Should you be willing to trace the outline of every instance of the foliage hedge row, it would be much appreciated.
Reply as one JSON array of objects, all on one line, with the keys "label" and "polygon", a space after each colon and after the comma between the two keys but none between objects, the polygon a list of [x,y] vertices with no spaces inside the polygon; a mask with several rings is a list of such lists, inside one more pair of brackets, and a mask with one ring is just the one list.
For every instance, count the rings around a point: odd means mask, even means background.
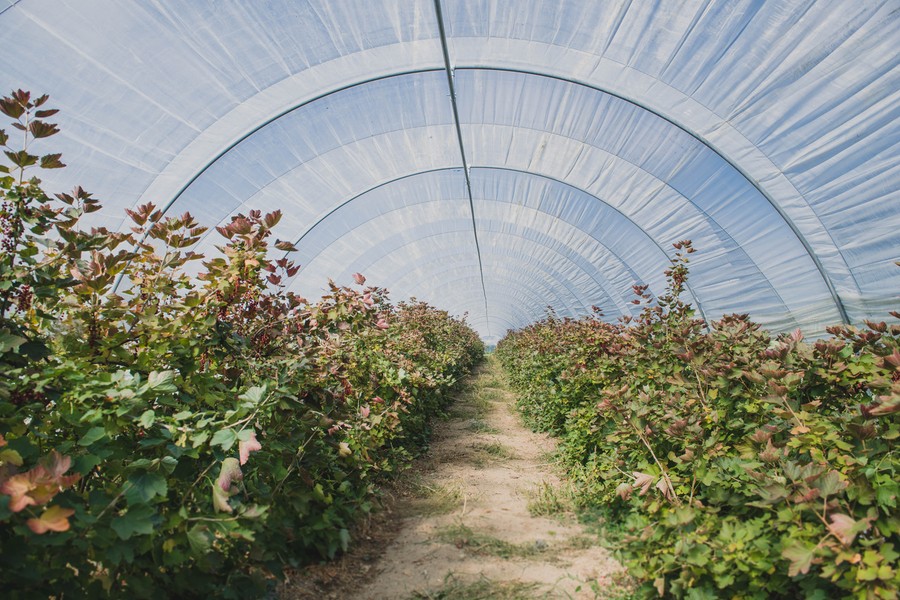
[{"label": "foliage hedge row", "polygon": [[830,338],[806,343],[799,332],[773,337],[743,315],[727,316],[707,327],[680,298],[685,285],[690,242],[682,242],[669,271],[667,294],[653,300],[642,285],[634,288],[642,308],[639,317],[609,324],[597,317],[563,321],[554,317],[507,335],[496,350],[520,395],[520,408],[533,427],[561,437],[561,453],[582,493],[582,502],[605,511],[613,545],[618,548],[630,573],[641,582],[638,596],[692,598],[896,598],[900,587],[900,451],[900,325],[868,321],[865,328],[832,326]]},{"label": "foliage hedge row", "polygon": [[[149,204],[128,212],[130,233],[78,229],[79,217],[100,207],[83,189],[48,199],[30,168],[61,168],[60,155],[33,155],[34,144],[57,132],[41,99],[20,91],[0,101],[0,110],[13,119],[11,133],[0,132],[10,166],[0,166],[0,244],[0,588],[4,597],[258,598],[286,566],[331,556],[348,544],[351,521],[370,508],[373,477],[395,468],[427,438],[427,417],[443,406],[448,391],[483,354],[481,341],[465,323],[422,303],[390,305],[385,293],[356,275],[357,288],[332,286],[322,300],[312,303],[284,290],[298,268],[286,258],[269,258],[291,245],[269,239],[281,214],[252,212],[218,228],[223,238],[220,255],[206,260],[189,250],[205,231],[189,214],[169,218]],[[112,291],[119,277],[128,291]],[[25,140],[13,150],[10,136]]]}]

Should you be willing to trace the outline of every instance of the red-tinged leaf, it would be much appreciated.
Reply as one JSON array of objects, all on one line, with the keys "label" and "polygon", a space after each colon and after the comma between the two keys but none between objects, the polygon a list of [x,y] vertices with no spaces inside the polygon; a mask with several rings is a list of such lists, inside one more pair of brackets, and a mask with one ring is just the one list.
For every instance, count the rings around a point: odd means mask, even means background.
[{"label": "red-tinged leaf", "polygon": [[357,272],[353,274],[354,281],[359,285],[364,285],[366,281],[366,278],[361,274]]},{"label": "red-tinged leaf", "polygon": [[124,211],[132,220],[136,225],[141,226],[146,222],[146,216],[140,213],[126,208]]},{"label": "red-tinged leaf", "polygon": [[54,484],[43,467],[38,466],[30,471],[12,476],[0,486],[0,492],[10,496],[9,509],[13,512],[18,512],[29,506],[47,504],[59,491],[59,486]]},{"label": "red-tinged leaf", "polygon": [[297,251],[296,247],[291,242],[280,240],[275,242],[274,246],[276,249],[288,252]]},{"label": "red-tinged leaf", "polygon": [[25,112],[25,108],[18,103],[15,99],[5,97],[0,100],[0,111],[13,119],[18,119]]},{"label": "red-tinged leaf", "polygon": [[56,506],[52,506],[45,510],[39,518],[34,518],[28,519],[27,524],[30,529],[36,534],[40,535],[49,531],[60,532],[66,531],[71,527],[68,518],[74,514],[75,510]]},{"label": "red-tinged leaf", "polygon": [[660,491],[666,499],[671,501],[675,496],[674,490],[668,481],[666,477],[661,477],[656,484],[656,489]]},{"label": "red-tinged leaf", "polygon": [[765,450],[759,453],[759,459],[766,463],[773,463],[779,461],[783,457],[783,453],[773,445],[771,439],[767,439],[767,444]]},{"label": "red-tinged leaf", "polygon": [[267,227],[270,228],[274,227],[282,218],[282,213],[280,210],[276,210],[276,211],[266,214],[264,218],[264,222]]},{"label": "red-tinged leaf", "polygon": [[639,495],[643,496],[648,492],[654,481],[655,476],[639,472],[633,472],[632,474],[635,479],[635,481],[633,485],[634,489],[640,489]]},{"label": "red-tinged leaf", "polygon": [[823,497],[835,494],[845,489],[848,485],[847,481],[842,480],[840,473],[836,470],[832,470],[819,477],[816,481],[816,486]]},{"label": "red-tinged leaf", "polygon": [[72,462],[71,457],[63,455],[56,451],[53,451],[50,455],[46,457],[41,461],[43,466],[46,468],[50,476],[55,479],[59,479],[70,469]]},{"label": "red-tinged leaf", "polygon": [[234,233],[228,227],[216,226],[215,230],[227,239],[232,240]]},{"label": "red-tinged leaf", "polygon": [[900,412],[900,395],[895,395],[891,396],[879,396],[880,403],[869,410],[871,415],[880,416]]},{"label": "red-tinged leaf", "polygon": [[830,515],[831,524],[828,526],[830,531],[846,546],[850,546],[858,533],[868,527],[867,520],[857,521],[847,515],[838,513]]},{"label": "red-tinged leaf", "polygon": [[252,432],[248,440],[239,442],[239,455],[240,459],[239,461],[240,465],[244,465],[248,461],[250,453],[258,451],[262,449],[261,443],[257,440],[255,432]]},{"label": "red-tinged leaf", "polygon": [[790,562],[788,573],[790,577],[794,577],[800,574],[804,574],[808,573],[815,555],[815,549],[799,542],[794,542],[783,550],[781,556]]},{"label": "red-tinged leaf", "polygon": [[0,447],[6,446],[8,443],[2,434],[0,434]]},{"label": "red-tinged leaf", "polygon": [[49,137],[59,132],[59,127],[55,124],[47,123],[37,120],[31,122],[29,125],[29,130],[32,136],[37,139]]},{"label": "red-tinged leaf", "polygon": [[665,593],[665,579],[661,577],[654,579],[654,586],[658,593],[660,597],[663,597]]},{"label": "red-tinged leaf", "polygon": [[376,326],[380,329],[384,330],[389,328],[389,325],[385,319],[382,318],[377,321]]},{"label": "red-tinged leaf", "polygon": [[40,167],[45,169],[49,169],[64,168],[66,165],[60,161],[61,156],[60,152],[55,154],[51,154],[45,155],[40,158]]},{"label": "red-tinged leaf", "polygon": [[883,368],[891,370],[895,370],[900,369],[900,350],[895,349],[892,354],[887,356],[882,359],[882,364]]},{"label": "red-tinged leaf", "polygon": [[230,227],[236,234],[243,235],[249,234],[252,230],[252,223],[245,217],[241,215],[233,218]]},{"label": "red-tinged leaf", "polygon": [[626,482],[623,482],[616,487],[616,493],[620,498],[624,500],[628,500],[631,496],[634,488],[633,489],[632,485]]},{"label": "red-tinged leaf", "polygon": [[37,504],[36,500],[30,494],[35,488],[34,478],[31,472],[30,472],[15,475],[6,480],[0,487],[0,493],[10,496],[9,509],[13,512],[19,512],[28,506]]},{"label": "red-tinged leaf", "polygon": [[230,457],[223,460],[222,463],[219,476],[216,483],[223,491],[230,491],[232,483],[243,479],[243,476],[238,459]]},{"label": "red-tinged leaf", "polygon": [[10,160],[13,164],[21,168],[25,168],[33,165],[37,163],[38,157],[30,154],[23,150],[18,152],[4,151],[4,153]]},{"label": "red-tinged leaf", "polygon": [[41,96],[34,100],[33,104],[35,107],[39,107],[43,105],[49,99],[49,95],[45,94]]},{"label": "red-tinged leaf", "polygon": [[281,280],[281,277],[274,274],[269,274],[266,279],[271,283],[271,284],[276,285],[280,284]]},{"label": "red-tinged leaf", "polygon": [[292,277],[296,275],[300,268],[300,266],[294,266],[286,269],[286,273],[288,277]]},{"label": "red-tinged leaf", "polygon": [[233,509],[230,505],[228,501],[230,493],[224,490],[217,484],[213,484],[212,489],[212,499],[215,510],[221,512],[232,513]]},{"label": "red-tinged leaf", "polygon": [[48,109],[46,110],[39,110],[35,112],[35,117],[40,119],[47,118],[56,114],[59,112],[59,109]]}]

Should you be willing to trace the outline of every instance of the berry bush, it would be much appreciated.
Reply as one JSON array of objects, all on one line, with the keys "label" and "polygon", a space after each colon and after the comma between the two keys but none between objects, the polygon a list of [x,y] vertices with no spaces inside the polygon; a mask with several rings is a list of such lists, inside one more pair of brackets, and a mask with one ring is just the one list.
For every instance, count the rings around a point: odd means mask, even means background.
[{"label": "berry bush", "polygon": [[520,395],[520,408],[531,426],[561,437],[560,454],[581,491],[581,503],[604,514],[611,543],[639,583],[638,597],[715,598],[896,598],[900,587],[900,456],[897,445],[900,424],[900,314],[892,311],[893,322],[866,322],[865,327],[836,326],[829,329],[831,338],[806,342],[800,332],[773,337],[744,315],[731,315],[706,325],[681,298],[688,275],[688,257],[694,250],[689,241],[678,243],[665,294],[653,299],[644,286],[634,286],[640,315],[609,324],[597,316],[576,320],[548,319],[507,335],[496,350]]},{"label": "berry bush", "polygon": [[46,98],[19,91],[0,100],[0,110],[13,121],[9,132],[0,131],[8,165],[0,165],[0,294],[0,584],[5,598],[257,598],[270,590],[284,567],[331,556],[348,546],[352,522],[371,507],[374,480],[404,463],[427,439],[428,417],[445,405],[449,392],[483,354],[482,342],[464,322],[423,303],[391,304],[384,289],[366,286],[361,274],[353,287],[331,286],[324,298],[312,303],[286,290],[286,282],[299,271],[288,257],[292,245],[271,238],[281,213],[239,215],[217,229],[222,240],[216,256],[204,257],[190,250],[206,231],[190,214],[169,217],[149,203],[127,212],[131,230],[79,229],[80,217],[99,208],[99,202],[81,188],[48,197],[34,171],[63,167],[59,154],[36,155],[33,150],[58,131]]}]

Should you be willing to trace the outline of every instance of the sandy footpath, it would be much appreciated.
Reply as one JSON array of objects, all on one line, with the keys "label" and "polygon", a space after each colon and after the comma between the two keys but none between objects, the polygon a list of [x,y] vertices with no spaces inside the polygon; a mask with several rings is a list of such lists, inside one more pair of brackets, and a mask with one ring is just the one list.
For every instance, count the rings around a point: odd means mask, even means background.
[{"label": "sandy footpath", "polygon": [[515,396],[509,391],[497,363],[491,359],[476,372],[451,409],[449,420],[437,422],[431,450],[405,473],[385,508],[359,535],[360,543],[342,560],[295,575],[283,589],[282,600],[305,598],[392,600],[423,598],[459,599],[602,598],[621,572],[621,567],[575,520],[565,514],[564,489],[550,461],[553,440],[525,429],[513,408]]}]

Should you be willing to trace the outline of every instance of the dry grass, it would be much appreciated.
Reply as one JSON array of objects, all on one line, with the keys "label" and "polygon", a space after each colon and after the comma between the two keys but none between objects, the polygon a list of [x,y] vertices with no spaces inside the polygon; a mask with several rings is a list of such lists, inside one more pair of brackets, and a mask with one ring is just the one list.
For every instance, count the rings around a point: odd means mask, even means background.
[{"label": "dry grass", "polygon": [[570,487],[564,485],[556,486],[544,481],[526,493],[528,497],[528,511],[533,516],[562,516],[571,514],[574,509],[574,495]]},{"label": "dry grass", "polygon": [[520,582],[495,582],[483,577],[473,582],[462,581],[450,574],[441,588],[429,592],[417,593],[410,597],[410,600],[522,600],[535,597],[531,593],[537,588],[536,584]]}]

